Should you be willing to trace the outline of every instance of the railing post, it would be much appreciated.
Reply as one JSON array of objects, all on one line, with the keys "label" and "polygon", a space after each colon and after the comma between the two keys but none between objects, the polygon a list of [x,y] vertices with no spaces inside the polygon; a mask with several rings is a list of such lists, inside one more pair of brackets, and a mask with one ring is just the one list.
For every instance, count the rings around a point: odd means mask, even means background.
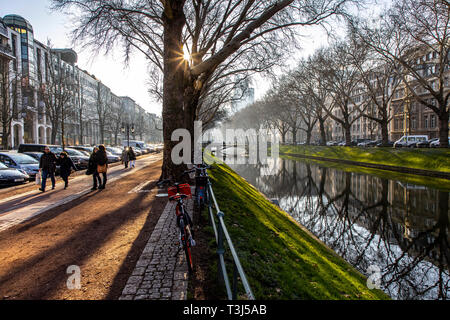
[{"label": "railing post", "polygon": [[[218,265],[219,277],[221,281],[225,281],[224,275],[222,273],[221,256],[223,257],[225,250],[224,251],[223,239],[224,235],[222,226],[220,222],[220,218],[224,216],[223,212],[219,211],[217,214],[219,220],[218,227],[218,246],[217,250],[218,258]],[[220,275],[220,274],[222,274],[221,278]]]},{"label": "railing post", "polygon": [[237,300],[237,286],[238,270],[236,264],[237,263],[233,263],[234,266],[233,271],[233,275],[232,292],[232,298],[233,300]]}]

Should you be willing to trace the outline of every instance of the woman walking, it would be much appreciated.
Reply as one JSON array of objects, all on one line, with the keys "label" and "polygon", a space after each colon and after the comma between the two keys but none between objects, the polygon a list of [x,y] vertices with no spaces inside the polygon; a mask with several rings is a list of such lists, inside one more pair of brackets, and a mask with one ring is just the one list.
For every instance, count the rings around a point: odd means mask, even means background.
[{"label": "woman walking", "polygon": [[64,150],[62,153],[61,151],[59,158],[58,158],[56,163],[60,166],[60,175],[63,180],[65,184],[64,189],[67,189],[68,185],[68,179],[71,173],[71,169],[77,170],[77,169],[72,160],[67,154]]},{"label": "woman walking", "polygon": [[133,147],[129,147],[128,156],[128,158],[130,162],[130,167],[133,168],[135,167],[135,164],[136,156],[132,148]]},{"label": "woman walking", "polygon": [[96,154],[100,148],[94,147],[88,162],[88,169],[87,173],[89,174],[93,174],[93,186],[91,190],[97,190],[97,186],[99,185],[100,187],[101,183],[101,180],[99,174],[97,170]]},{"label": "woman walking", "polygon": [[107,174],[108,160],[105,147],[104,145],[99,145],[98,151],[95,154],[94,158],[97,165],[97,172],[98,176],[101,172],[103,176],[103,181],[104,182],[99,185],[98,189],[104,189],[107,181]]}]

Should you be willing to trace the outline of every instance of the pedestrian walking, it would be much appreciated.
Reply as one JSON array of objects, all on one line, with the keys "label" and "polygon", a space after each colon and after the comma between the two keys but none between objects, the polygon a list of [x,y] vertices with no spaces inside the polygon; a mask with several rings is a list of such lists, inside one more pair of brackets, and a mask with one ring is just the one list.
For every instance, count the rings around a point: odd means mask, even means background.
[{"label": "pedestrian walking", "polygon": [[133,168],[135,167],[135,164],[136,156],[132,148],[133,147],[129,147],[128,156],[128,158],[130,162],[130,167]]},{"label": "pedestrian walking", "polygon": [[60,175],[63,180],[65,184],[64,189],[67,189],[68,185],[68,179],[71,173],[71,170],[77,170],[77,169],[72,160],[64,150],[62,153],[61,151],[59,158],[57,159],[57,163],[60,167]]},{"label": "pedestrian walking", "polygon": [[100,150],[96,147],[94,147],[89,159],[88,164],[88,169],[86,173],[89,174],[93,174],[93,186],[91,190],[97,190],[97,187],[101,185],[101,180],[99,174],[97,170],[96,153]]},{"label": "pedestrian walking", "polygon": [[122,153],[122,161],[125,166],[125,168],[128,168],[129,159],[128,148],[126,147],[124,147],[124,149]]},{"label": "pedestrian walking", "polygon": [[106,184],[107,180],[107,176],[108,160],[105,147],[104,145],[99,145],[99,149],[95,154],[94,158],[97,165],[97,170],[98,174],[102,173],[103,178],[103,182],[102,183],[98,188],[99,189],[105,189]]},{"label": "pedestrian walking", "polygon": [[44,154],[41,156],[39,166],[39,170],[42,176],[41,188],[39,188],[40,191],[45,192],[47,178],[49,177],[51,178],[52,186],[52,190],[55,189],[55,178],[54,174],[55,172],[57,159],[54,153],[51,152],[48,146],[44,146]]}]

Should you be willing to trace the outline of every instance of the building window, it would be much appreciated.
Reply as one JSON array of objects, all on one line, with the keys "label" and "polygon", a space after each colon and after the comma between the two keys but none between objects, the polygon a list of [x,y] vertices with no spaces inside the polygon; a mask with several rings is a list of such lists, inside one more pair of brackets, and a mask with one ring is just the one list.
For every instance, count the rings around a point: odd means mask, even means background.
[{"label": "building window", "polygon": [[412,129],[416,129],[417,127],[417,122],[416,117],[412,117],[411,121]]},{"label": "building window", "polygon": [[428,128],[428,117],[426,114],[424,117],[424,128]]},{"label": "building window", "polygon": [[435,128],[436,126],[436,119],[435,115],[431,115],[430,118],[430,128]]}]

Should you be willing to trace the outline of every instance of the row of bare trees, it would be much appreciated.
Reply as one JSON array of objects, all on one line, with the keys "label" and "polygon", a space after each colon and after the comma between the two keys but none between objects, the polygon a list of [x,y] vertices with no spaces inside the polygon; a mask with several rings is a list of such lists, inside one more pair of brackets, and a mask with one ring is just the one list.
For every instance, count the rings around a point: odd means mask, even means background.
[{"label": "row of bare trees", "polygon": [[[78,22],[73,33],[76,39],[97,49],[101,47],[107,51],[121,44],[127,57],[134,50],[145,55],[157,76],[152,77],[153,81],[158,87],[155,91],[161,96],[163,107],[162,113],[163,119],[164,154],[162,178],[177,177],[185,170],[185,165],[177,166],[171,160],[171,152],[176,143],[171,141],[171,134],[175,129],[186,128],[193,134],[194,120],[213,115],[214,105],[220,105],[226,99],[227,81],[236,74],[250,72],[263,72],[282,62],[289,50],[298,44],[298,33],[302,26],[317,25],[323,23],[333,16],[346,15],[348,3],[357,3],[351,0],[272,0],[268,1],[240,0],[136,0],[129,1],[112,0],[52,0],[56,10],[73,9]],[[191,54],[189,59],[183,59],[183,47]]]},{"label": "row of bare trees", "polygon": [[296,68],[279,79],[265,97],[250,108],[266,105],[264,113],[271,118],[269,127],[277,127],[283,141],[287,131],[292,132],[294,144],[297,129],[305,130],[309,145],[314,126],[319,125],[321,144],[325,143],[326,137],[324,123],[328,117],[338,124],[344,134],[346,145],[351,144],[351,127],[359,119],[364,117],[372,129],[377,126],[381,132],[382,143],[388,143],[389,124],[393,117],[392,103],[394,98],[400,98],[401,104],[409,112],[412,99],[434,112],[439,120],[439,138],[441,147],[448,147],[449,123],[449,111],[448,100],[450,95],[449,72],[450,39],[449,29],[450,11],[446,2],[433,0],[401,0],[395,2],[376,22],[353,19],[349,20],[348,33],[344,39],[333,39],[328,47],[319,49],[311,56],[300,61]]}]

